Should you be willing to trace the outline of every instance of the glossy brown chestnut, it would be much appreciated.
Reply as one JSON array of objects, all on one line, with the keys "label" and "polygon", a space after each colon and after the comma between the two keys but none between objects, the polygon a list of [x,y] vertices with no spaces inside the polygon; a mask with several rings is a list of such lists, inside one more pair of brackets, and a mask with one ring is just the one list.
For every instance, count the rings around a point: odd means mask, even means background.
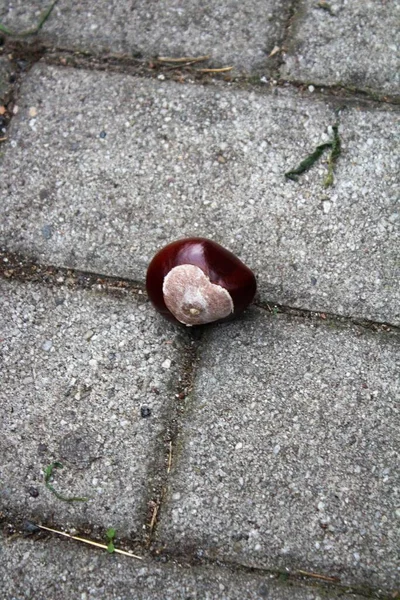
[{"label": "glossy brown chestnut", "polygon": [[183,323],[188,326],[224,321],[232,318],[243,312],[253,299],[256,291],[256,280],[253,272],[232,253],[213,241],[203,238],[187,238],[170,243],[159,251],[151,261],[147,271],[146,282],[147,293],[152,303],[159,312],[169,319]]}]

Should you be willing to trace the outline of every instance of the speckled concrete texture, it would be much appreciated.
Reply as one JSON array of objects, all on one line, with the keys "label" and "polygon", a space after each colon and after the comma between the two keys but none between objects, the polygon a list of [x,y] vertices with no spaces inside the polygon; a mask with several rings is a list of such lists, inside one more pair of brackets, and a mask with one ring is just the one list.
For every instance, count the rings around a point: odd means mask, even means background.
[{"label": "speckled concrete texture", "polygon": [[315,589],[290,582],[279,583],[276,576],[235,572],[227,568],[201,567],[185,567],[148,561],[138,561],[78,545],[77,543],[55,539],[40,541],[21,539],[10,541],[0,537],[0,574],[3,600],[33,600],[64,600],[68,598],[78,598],[82,600],[98,600],[103,597],[112,600],[217,600],[323,600],[361,600],[361,596]]},{"label": "speckled concrete texture", "polygon": [[[0,23],[8,30],[15,34],[20,34],[36,27],[40,21],[47,8],[52,4],[52,0],[24,0],[0,0]],[[0,35],[4,34],[0,30]]]},{"label": "speckled concrete texture", "polygon": [[[10,61],[5,56],[0,56],[0,106],[4,106],[4,103],[8,101],[11,90],[10,78],[12,71],[12,67]],[[0,114],[0,137],[3,137],[3,132],[2,130],[3,126],[2,119],[4,115]]]},{"label": "speckled concrete texture", "polygon": [[343,148],[332,189],[323,187],[328,166],[322,161],[296,183],[285,179],[284,173],[299,164],[319,143],[330,140],[336,117],[332,106],[299,93],[278,89],[272,94],[181,84],[105,73],[41,66],[33,68],[23,86],[2,161],[4,173],[0,186],[4,201],[4,217],[0,226],[0,240],[9,248],[33,255],[42,261],[144,280],[147,264],[156,250],[175,238],[196,235],[210,237],[228,247],[257,273],[262,300],[400,324],[399,269],[399,231],[396,114],[390,110],[344,109],[341,115],[340,134]]},{"label": "speckled concrete texture", "polygon": [[399,532],[399,475],[397,467],[399,440],[399,336],[375,334],[360,328],[339,328],[333,324],[320,324],[270,315],[254,308],[242,322],[216,328],[205,335],[193,393],[177,447],[176,465],[173,470],[158,531],[159,544],[170,549],[190,544],[197,555],[258,567],[299,569],[340,577],[342,583],[365,584],[394,588],[399,580],[398,562]]},{"label": "speckled concrete texture", "polygon": [[368,90],[380,96],[387,94],[400,96],[400,5],[398,1],[356,0],[338,0],[318,2],[311,0],[301,0],[292,25],[292,29],[284,66],[281,72],[284,78],[322,85],[343,85],[360,90]]},{"label": "speckled concrete texture", "polygon": [[[225,0],[210,2],[171,0],[31,0],[0,0],[0,107],[0,189],[0,600],[263,600],[400,600],[398,550],[400,546],[399,449],[400,296],[399,127],[399,1],[387,0]],[[192,329],[166,322],[149,304],[144,285],[147,266],[156,251],[176,238],[207,236],[233,252],[254,271],[259,286],[255,305],[232,323]],[[107,528],[116,529],[115,546],[144,558],[114,554],[55,533],[43,533],[39,525],[107,544]],[[181,69],[156,59],[210,54],[208,59]],[[285,177],[323,144],[318,161],[295,181]],[[333,141],[339,150],[331,186],[326,187]],[[233,66],[229,72],[198,74],[198,68]],[[48,482],[44,475],[50,464],[54,469]]]},{"label": "speckled concrete texture", "polygon": [[[236,72],[256,72],[265,73],[275,66],[275,59],[269,57],[272,50],[281,43],[289,13],[288,3],[283,0],[248,0],[244,3],[237,0],[228,0],[224,2],[200,3],[193,0],[159,0],[151,3],[146,0],[128,1],[82,0],[78,3],[65,0],[59,0],[40,33],[40,39],[60,47],[102,53],[109,52],[148,57],[157,56],[189,57],[209,55],[211,66],[234,66]],[[16,30],[40,19],[41,2],[33,2],[30,11],[26,11],[26,2],[0,2],[0,17],[6,25]]]},{"label": "speckled concrete texture", "polygon": [[[105,528],[112,526],[124,530],[125,536],[142,532],[142,524],[146,521],[148,493],[159,460],[163,465],[163,420],[173,400],[177,385],[182,341],[178,331],[157,317],[147,303],[130,296],[118,298],[99,292],[82,292],[62,287],[54,289],[29,284],[24,285],[1,282],[1,367],[0,412],[3,432],[0,441],[1,486],[0,491],[0,509],[15,518],[34,518],[71,527]],[[43,471],[52,461],[60,461],[65,468],[55,470],[52,484],[57,491],[65,496],[89,497],[88,502],[65,502],[55,497],[45,486]],[[150,408],[150,416],[142,417],[142,406]]]}]

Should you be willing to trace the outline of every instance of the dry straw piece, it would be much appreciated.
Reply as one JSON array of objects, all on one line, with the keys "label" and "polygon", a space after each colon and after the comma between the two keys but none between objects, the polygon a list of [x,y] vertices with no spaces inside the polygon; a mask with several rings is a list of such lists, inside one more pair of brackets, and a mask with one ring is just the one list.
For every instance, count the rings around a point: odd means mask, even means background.
[{"label": "dry straw piece", "polygon": [[[92,541],[78,536],[74,536],[65,532],[54,529],[41,525],[37,525],[37,527],[43,530],[60,535],[64,536],[77,541],[103,549],[108,550],[108,546],[107,545]],[[129,552],[116,548],[112,551],[125,556],[128,556],[140,560],[144,560],[144,558]]]}]

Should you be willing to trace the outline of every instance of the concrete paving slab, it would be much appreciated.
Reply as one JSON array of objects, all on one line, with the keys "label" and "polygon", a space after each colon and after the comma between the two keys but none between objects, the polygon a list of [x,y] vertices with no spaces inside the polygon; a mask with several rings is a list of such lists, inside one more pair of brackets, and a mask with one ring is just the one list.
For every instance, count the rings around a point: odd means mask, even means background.
[{"label": "concrete paving slab", "polygon": [[281,89],[270,95],[215,86],[196,86],[110,74],[39,65],[33,68],[23,86],[19,100],[19,111],[10,128],[10,143],[4,145],[1,188],[5,216],[0,224],[0,240],[7,248],[33,254],[41,261],[143,280],[149,260],[160,247],[176,238],[195,235],[213,238],[240,256],[257,273],[262,299],[293,306],[400,323],[398,184],[396,124],[398,117],[395,111],[353,108],[343,111],[340,128],[343,150],[337,166],[334,188],[323,187],[328,165],[321,163],[299,179],[298,183],[284,179],[284,173],[298,165],[319,143],[329,141],[336,118],[331,105]]},{"label": "concrete paving slab", "polygon": [[289,4],[283,0],[248,0],[244,3],[238,0],[227,0],[223,2],[200,3],[195,0],[160,0],[152,3],[146,0],[130,1],[110,1],[83,0],[78,3],[72,3],[67,0],[60,0],[41,32],[41,38],[60,47],[88,50],[96,53],[113,52],[147,57],[162,56],[173,57],[210,55],[210,66],[234,66],[236,72],[241,71],[266,74],[269,70],[276,67],[276,58],[268,58],[272,50],[281,44],[289,14]]},{"label": "concrete paving slab", "polygon": [[105,597],[111,600],[200,600],[262,600],[266,598],[273,600],[316,600],[341,598],[339,600],[361,600],[361,596],[298,586],[299,584],[281,584],[269,575],[242,573],[219,567],[182,567],[172,563],[164,564],[147,561],[142,562],[79,546],[72,542],[57,540],[36,541],[20,539],[11,542],[0,538],[0,575],[4,600],[24,599],[47,600],[64,600],[68,598],[79,598],[83,600],[96,600]]},{"label": "concrete paving slab", "polygon": [[[124,531],[126,536],[142,532],[142,524],[146,520],[148,495],[152,493],[151,485],[157,481],[153,472],[163,460],[163,435],[165,414],[174,398],[178,378],[180,339],[174,328],[154,315],[150,307],[131,296],[117,298],[97,292],[72,290],[62,287],[55,289],[29,284],[23,285],[1,281],[2,384],[0,391],[0,417],[3,432],[0,441],[0,511],[12,516],[72,527],[86,526],[96,530],[111,526]],[[43,470],[54,461],[60,461],[65,468],[55,470],[52,486],[64,496],[91,497],[87,502],[64,502],[45,488]],[[150,409],[151,415],[141,416],[144,405]]]},{"label": "concrete paving slab", "polygon": [[178,445],[177,456],[161,516],[158,532],[159,543],[168,549],[189,547],[197,555],[236,562],[255,567],[299,569],[337,577],[345,584],[364,584],[391,590],[399,582],[399,484],[398,461],[399,433],[399,339],[394,336],[373,334],[367,330],[340,328],[269,315],[253,308],[243,322],[215,328],[206,334],[191,401]]},{"label": "concrete paving slab", "polygon": [[29,2],[22,0],[0,0],[0,23],[6,28],[14,34],[19,34],[35,28],[41,20],[43,14],[49,6],[53,3],[52,0],[29,0]]},{"label": "concrete paving slab", "polygon": [[[5,57],[0,55],[0,106],[4,106],[4,103],[8,101],[11,90],[12,85],[10,81],[10,77],[12,72],[11,62]],[[2,117],[4,116],[0,113],[0,137],[2,137]]]},{"label": "concrete paving slab", "polygon": [[400,95],[400,4],[396,2],[377,2],[373,0],[340,0],[317,2],[313,0],[301,0],[297,15],[292,26],[292,35],[282,72],[283,77],[292,80],[302,81],[322,85],[342,85],[361,90],[372,91],[380,96],[388,95]]}]

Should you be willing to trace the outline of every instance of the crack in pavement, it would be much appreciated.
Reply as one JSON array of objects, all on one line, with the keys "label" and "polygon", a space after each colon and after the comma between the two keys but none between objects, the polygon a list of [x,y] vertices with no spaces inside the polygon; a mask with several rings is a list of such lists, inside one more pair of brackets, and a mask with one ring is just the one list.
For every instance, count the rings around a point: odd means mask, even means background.
[{"label": "crack in pavement", "polygon": [[[315,572],[296,570],[290,571],[279,569],[254,567],[228,561],[200,557],[195,548],[190,554],[181,552],[179,548],[174,551],[166,551],[162,548],[153,547],[149,550],[147,542],[132,544],[132,540],[118,537],[118,547],[127,553],[140,552],[140,558],[154,564],[165,563],[172,563],[182,567],[212,567],[238,574],[251,574],[267,576],[269,581],[275,581],[285,587],[305,587],[323,593],[328,598],[343,594],[354,594],[366,598],[374,598],[378,600],[394,600],[399,597],[397,591],[384,590],[366,585],[348,585],[341,583],[338,578]],[[34,542],[44,544],[52,541],[56,533],[39,529],[36,523],[19,519],[8,518],[0,512],[0,522],[3,534],[10,544],[20,538],[33,538]],[[97,535],[81,529],[77,537],[84,536],[92,545],[99,544],[104,544],[104,539]]]},{"label": "crack in pavement", "polygon": [[[313,98],[320,97],[326,100],[354,103],[359,106],[374,105],[378,108],[383,105],[387,110],[388,105],[399,106],[400,98],[396,96],[382,95],[372,90],[365,90],[337,84],[327,85],[316,84],[311,81],[291,81],[281,77],[279,71],[282,61],[278,66],[274,77],[269,77],[267,81],[259,75],[233,75],[229,73],[202,73],[199,68],[189,62],[185,64],[178,63],[174,65],[159,61],[157,57],[145,58],[122,54],[97,54],[87,51],[59,48],[45,42],[35,41],[31,43],[9,38],[3,48],[3,53],[11,55],[14,62],[29,62],[29,69],[25,69],[17,79],[21,80],[23,73],[28,72],[33,65],[41,60],[47,64],[56,66],[97,71],[108,71],[149,78],[157,78],[161,75],[163,79],[204,86],[211,83],[215,85],[228,86],[228,89],[246,89],[256,92],[269,94],[277,87],[283,87],[296,89]],[[314,89],[312,94],[307,90],[311,84]],[[282,43],[284,48],[287,42],[286,37]],[[297,5],[298,0],[293,3]]]},{"label": "crack in pavement", "polygon": [[[22,254],[8,251],[4,248],[0,248],[0,278],[26,283],[38,283],[51,286],[60,287],[65,285],[71,288],[90,289],[118,294],[125,293],[132,293],[146,301],[147,294],[144,282],[86,271],[68,267],[62,267],[51,265],[43,265]],[[254,302],[255,306],[273,315],[281,313],[287,315],[299,317],[306,320],[317,319],[319,322],[353,325],[368,329],[375,332],[384,333],[393,333],[400,332],[400,327],[390,323],[364,319],[322,311],[315,311],[276,303],[261,299],[259,295]]]}]

